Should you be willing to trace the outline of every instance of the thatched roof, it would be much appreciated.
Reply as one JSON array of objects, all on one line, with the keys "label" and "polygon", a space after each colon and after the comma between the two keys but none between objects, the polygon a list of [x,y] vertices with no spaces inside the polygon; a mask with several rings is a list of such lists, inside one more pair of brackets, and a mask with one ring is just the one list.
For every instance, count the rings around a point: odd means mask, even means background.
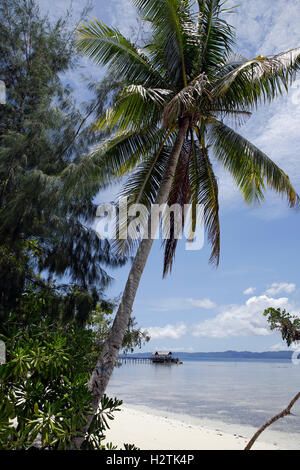
[{"label": "thatched roof", "polygon": [[153,355],[166,356],[172,355],[172,352],[168,351],[155,351],[153,354]]}]

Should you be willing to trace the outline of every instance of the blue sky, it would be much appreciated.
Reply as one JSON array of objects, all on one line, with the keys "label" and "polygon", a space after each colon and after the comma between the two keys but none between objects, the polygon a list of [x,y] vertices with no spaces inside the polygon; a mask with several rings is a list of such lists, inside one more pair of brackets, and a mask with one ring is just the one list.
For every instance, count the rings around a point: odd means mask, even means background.
[{"label": "blue sky", "polygon": [[[300,312],[299,251],[300,213],[289,209],[285,201],[271,194],[266,194],[266,201],[259,209],[245,205],[232,180],[222,169],[216,168],[220,187],[221,211],[221,259],[219,268],[215,269],[208,264],[209,248],[206,244],[201,251],[188,251],[180,244],[172,275],[162,281],[162,252],[159,241],[155,242],[137,296],[133,312],[140,326],[148,329],[152,338],[144,350],[166,349],[186,351],[218,351],[230,349],[259,351],[284,348],[279,334],[270,332],[262,313],[268,306],[283,307],[294,313]],[[229,21],[236,26],[238,52],[247,57],[272,54],[300,46],[299,20],[300,5],[298,0],[242,0],[236,3],[229,0],[228,6],[240,3],[236,13],[232,14]],[[287,95],[257,111],[239,131],[269,155],[290,177],[296,189],[300,192],[300,132],[300,76]],[[135,12],[128,0],[94,1],[94,7],[91,14],[110,25],[117,26],[127,35],[134,35],[135,21]],[[56,16],[65,11],[70,2],[63,0],[39,1],[42,11],[49,11],[50,16]],[[129,266],[113,273],[115,281],[109,291],[112,296],[121,293],[127,278]],[[67,78],[74,87],[78,98],[87,99],[79,76],[70,74]],[[101,70],[84,59],[82,73],[101,78]],[[113,189],[100,194],[99,201],[109,201],[114,193]],[[83,6],[81,1],[73,0],[74,18]]]}]

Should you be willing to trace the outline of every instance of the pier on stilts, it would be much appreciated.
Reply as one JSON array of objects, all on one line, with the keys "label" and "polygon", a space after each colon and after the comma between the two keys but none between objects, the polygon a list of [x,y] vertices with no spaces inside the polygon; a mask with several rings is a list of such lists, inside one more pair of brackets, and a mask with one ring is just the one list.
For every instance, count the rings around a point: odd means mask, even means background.
[{"label": "pier on stilts", "polygon": [[178,364],[182,364],[182,362],[177,358],[173,357],[172,352],[159,351],[155,351],[151,356],[146,356],[142,357],[138,356],[133,356],[123,355],[119,357],[118,361],[120,364],[123,363],[145,363],[166,364],[171,364],[173,363]]},{"label": "pier on stilts", "polygon": [[119,362],[126,363],[151,363],[151,357],[140,357],[124,356],[120,356],[118,360]]}]

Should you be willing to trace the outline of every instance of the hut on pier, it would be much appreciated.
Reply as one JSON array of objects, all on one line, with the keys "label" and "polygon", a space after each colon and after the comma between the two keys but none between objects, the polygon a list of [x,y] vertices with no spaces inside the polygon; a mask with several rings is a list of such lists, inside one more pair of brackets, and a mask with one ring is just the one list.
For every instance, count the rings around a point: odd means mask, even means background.
[{"label": "hut on pier", "polygon": [[179,359],[174,357],[173,358],[172,352],[168,351],[155,351],[150,358],[153,364],[154,363],[178,363],[179,361]]}]

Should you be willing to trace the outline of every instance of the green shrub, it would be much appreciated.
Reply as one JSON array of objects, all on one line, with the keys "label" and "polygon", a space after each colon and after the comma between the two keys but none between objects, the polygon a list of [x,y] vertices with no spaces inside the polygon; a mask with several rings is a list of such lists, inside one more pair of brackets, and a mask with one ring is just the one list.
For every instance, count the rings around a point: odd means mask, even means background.
[{"label": "green shrub", "polygon": [[[88,380],[111,324],[111,306],[107,304],[108,311],[103,312],[99,303],[90,320],[84,327],[73,320],[67,324],[58,318],[42,312],[47,310],[43,293],[32,290],[24,294],[23,303],[18,312],[10,315],[9,319],[1,325],[0,339],[6,344],[6,363],[0,366],[0,448],[5,450],[38,448],[51,450],[70,449],[72,439],[78,435],[78,430],[82,429],[91,410],[92,396],[87,387]],[[94,418],[82,448],[87,449],[104,449],[105,430],[109,427],[109,421],[113,419],[113,412],[117,411],[122,401],[105,396],[97,413]],[[131,339],[136,340],[136,329]],[[108,448],[114,448],[111,443]]]}]

